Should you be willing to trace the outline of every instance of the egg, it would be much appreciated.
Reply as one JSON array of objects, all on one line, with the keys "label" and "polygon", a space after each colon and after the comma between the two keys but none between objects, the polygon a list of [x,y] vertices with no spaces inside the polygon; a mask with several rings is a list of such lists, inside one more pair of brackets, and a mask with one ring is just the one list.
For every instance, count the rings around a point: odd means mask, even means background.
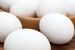
[{"label": "egg", "polygon": [[3,10],[8,11],[9,11],[9,10],[11,6],[16,0],[0,0],[0,6]]},{"label": "egg", "polygon": [[51,50],[51,46],[47,38],[41,33],[35,30],[31,29],[20,29],[15,31],[11,33],[10,32],[10,36],[9,34],[4,43],[4,50]]},{"label": "egg", "polygon": [[23,28],[22,27],[22,25],[20,21],[15,15],[5,12],[0,12],[0,42],[4,42],[6,38],[11,32],[15,30]]},{"label": "egg", "polygon": [[17,1],[12,5],[10,9],[10,13],[11,13],[17,16],[22,17],[33,17],[35,14],[36,9],[39,3],[39,1],[37,0],[19,0]]},{"label": "egg", "polygon": [[62,14],[56,13],[50,13],[52,14],[47,14],[42,17],[40,21],[39,28],[40,26],[40,30],[46,37],[47,35],[47,37],[51,43],[56,44],[65,44],[69,42],[69,40],[70,42],[74,35],[74,26],[71,20],[66,16]]},{"label": "egg", "polygon": [[64,1],[66,8],[66,9],[68,16],[75,16],[75,0],[65,0],[65,3]]},{"label": "egg", "polygon": [[45,15],[49,13],[60,13],[66,15],[66,13],[67,13],[64,5],[64,1],[62,0],[41,0],[36,11],[37,16],[39,17],[43,17]]}]

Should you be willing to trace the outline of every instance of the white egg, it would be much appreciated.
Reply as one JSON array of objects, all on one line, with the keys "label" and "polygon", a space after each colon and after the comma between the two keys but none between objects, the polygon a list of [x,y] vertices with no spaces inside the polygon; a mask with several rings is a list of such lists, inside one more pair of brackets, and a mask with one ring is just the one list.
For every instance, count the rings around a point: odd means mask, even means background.
[{"label": "white egg", "polygon": [[53,14],[48,14],[44,16],[41,18],[39,26],[40,26],[40,31],[47,36],[50,41],[51,42],[55,44],[64,44],[69,42],[69,40],[70,42],[73,37],[74,33],[74,26],[72,22],[67,16],[61,14],[55,13],[51,13]]},{"label": "white egg", "polygon": [[16,0],[0,0],[0,6],[3,10],[8,11],[9,11],[9,10],[11,6]]},{"label": "white egg", "polygon": [[17,30],[11,33],[6,39],[4,45],[4,50],[51,50],[51,46],[47,38],[41,33],[35,30],[31,29],[21,29]]},{"label": "white egg", "polygon": [[75,0],[65,0],[65,4],[68,15],[69,16],[75,16]]},{"label": "white egg", "polygon": [[41,0],[36,11],[38,17],[41,17],[45,15],[45,14],[52,13],[59,13],[67,15],[66,14],[66,9],[65,11],[64,1],[62,0]]},{"label": "white egg", "polygon": [[33,17],[35,14],[36,9],[39,3],[39,1],[37,0],[19,0],[17,1],[11,6],[10,11],[12,13],[16,15],[16,16],[23,17]]},{"label": "white egg", "polygon": [[19,29],[23,28],[22,27],[21,23],[17,17],[9,13],[5,12],[0,12],[0,42],[4,42],[5,38],[9,35],[8,34],[15,30]]}]

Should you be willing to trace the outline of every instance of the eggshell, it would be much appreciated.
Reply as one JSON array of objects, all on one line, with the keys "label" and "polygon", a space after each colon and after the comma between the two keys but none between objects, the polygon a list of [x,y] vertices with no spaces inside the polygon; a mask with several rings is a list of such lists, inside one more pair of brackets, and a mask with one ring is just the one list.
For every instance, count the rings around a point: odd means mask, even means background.
[{"label": "eggshell", "polygon": [[13,31],[19,29],[23,28],[22,27],[21,23],[17,17],[9,13],[5,12],[0,12],[0,42],[4,42],[4,41],[8,35],[9,34]]},{"label": "eggshell", "polygon": [[8,11],[9,11],[9,10],[11,6],[16,0],[0,0],[0,6],[3,10]]},{"label": "eggshell", "polygon": [[75,16],[75,0],[65,0],[65,3],[64,1],[66,9],[68,16]]},{"label": "eggshell", "polygon": [[40,31],[47,36],[50,41],[51,42],[55,44],[64,44],[69,42],[69,40],[70,42],[74,35],[74,26],[72,22],[67,16],[61,14],[55,13],[51,13],[53,14],[48,14],[44,16],[41,18],[39,26],[40,26]]},{"label": "eggshell", "polygon": [[16,1],[12,6],[11,5],[10,12],[17,16],[22,17],[33,17],[35,15],[35,11],[39,3],[39,1],[37,0],[20,0]]},{"label": "eggshell", "polygon": [[64,5],[64,1],[62,0],[41,0],[36,11],[38,17],[42,17],[46,14],[51,13],[59,13],[67,15],[66,14],[66,10]]},{"label": "eggshell", "polygon": [[4,45],[4,50],[51,50],[51,46],[47,38],[41,33],[35,30],[31,29],[20,29],[18,30],[17,30],[11,33],[10,34],[6,39]]}]

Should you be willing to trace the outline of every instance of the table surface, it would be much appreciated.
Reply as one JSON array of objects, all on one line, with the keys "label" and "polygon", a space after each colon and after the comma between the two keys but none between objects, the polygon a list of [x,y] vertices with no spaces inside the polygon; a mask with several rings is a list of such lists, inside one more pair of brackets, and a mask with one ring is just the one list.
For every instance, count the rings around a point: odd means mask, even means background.
[{"label": "table surface", "polygon": [[[57,45],[51,44],[52,46],[52,50],[75,50],[75,36],[69,43],[62,45]],[[3,50],[3,44],[0,44],[0,50]]]}]

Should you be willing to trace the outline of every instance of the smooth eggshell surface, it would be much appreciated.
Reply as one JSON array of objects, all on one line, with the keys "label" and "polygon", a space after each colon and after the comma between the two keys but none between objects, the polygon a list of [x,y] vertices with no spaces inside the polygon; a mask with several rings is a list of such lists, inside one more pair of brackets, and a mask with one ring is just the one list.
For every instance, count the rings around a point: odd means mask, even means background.
[{"label": "smooth eggshell surface", "polygon": [[47,38],[41,33],[35,30],[29,29],[21,29],[16,31],[15,31],[10,34],[6,39],[4,45],[4,50],[51,50],[51,47],[49,42]]},{"label": "smooth eggshell surface", "polygon": [[69,40],[70,42],[74,35],[74,26],[72,22],[67,16],[61,14],[55,13],[51,13],[53,14],[48,14],[44,16],[41,18],[39,26],[40,26],[40,31],[47,36],[50,41],[51,42],[55,44],[64,44],[69,42]]},{"label": "smooth eggshell surface", "polygon": [[68,16],[75,16],[75,0],[66,0],[64,1],[66,9]]},{"label": "smooth eggshell surface", "polygon": [[41,0],[36,11],[38,17],[42,17],[47,14],[50,13],[59,13],[67,15],[66,14],[66,10],[64,5],[64,1],[62,0]]},{"label": "smooth eggshell surface", "polygon": [[11,6],[16,0],[0,0],[0,6],[3,10],[8,11],[9,11]]},{"label": "smooth eggshell surface", "polygon": [[0,42],[4,42],[4,41],[9,34],[13,31],[19,29],[23,28],[22,27],[22,25],[19,19],[15,16],[9,13],[5,12],[0,12]]},{"label": "smooth eggshell surface", "polygon": [[39,1],[37,0],[19,0],[17,1],[12,5],[10,9],[10,13],[12,13],[17,16],[22,17],[33,17],[35,14],[36,9],[39,3]]}]

